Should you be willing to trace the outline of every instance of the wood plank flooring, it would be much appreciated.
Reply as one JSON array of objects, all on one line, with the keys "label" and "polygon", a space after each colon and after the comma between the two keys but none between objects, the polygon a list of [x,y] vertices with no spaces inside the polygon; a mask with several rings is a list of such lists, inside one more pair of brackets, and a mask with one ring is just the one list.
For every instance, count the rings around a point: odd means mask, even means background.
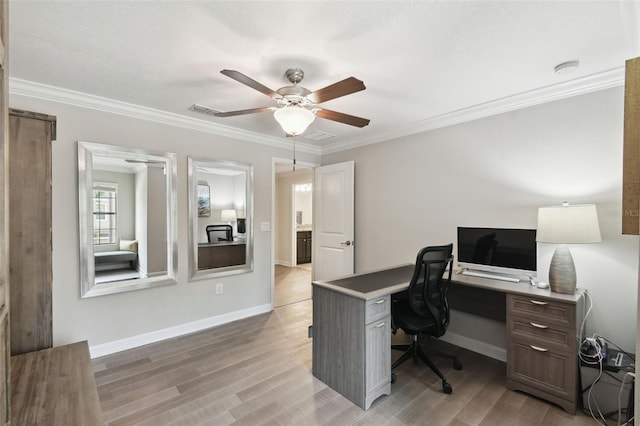
[{"label": "wood plank flooring", "polygon": [[591,425],[596,423],[584,414],[569,415],[557,406],[524,394],[507,390],[505,386],[505,364],[469,351],[440,342],[441,349],[456,352],[464,366],[462,371],[455,371],[448,361],[437,362],[453,387],[453,395],[443,395],[439,379],[424,365],[406,362],[396,370],[397,382],[392,385],[392,394],[377,399],[369,410],[365,412],[312,376],[311,371],[311,339],[307,338],[307,329],[312,317],[312,300],[306,300],[277,307],[273,312],[238,321],[211,329],[92,360],[106,425],[121,425],[401,425],[493,426],[498,425]]},{"label": "wood plank flooring", "polygon": [[279,265],[275,265],[275,301],[274,306],[277,307],[306,300],[311,299],[312,295],[311,276],[310,264],[304,264],[292,268]]}]

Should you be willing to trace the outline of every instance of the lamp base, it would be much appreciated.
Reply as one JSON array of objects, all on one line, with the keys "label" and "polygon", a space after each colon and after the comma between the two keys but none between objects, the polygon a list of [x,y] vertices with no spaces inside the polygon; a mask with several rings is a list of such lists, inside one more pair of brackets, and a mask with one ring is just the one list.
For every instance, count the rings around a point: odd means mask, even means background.
[{"label": "lamp base", "polygon": [[549,280],[550,290],[554,292],[566,294],[574,294],[576,287],[576,274],[573,259],[567,245],[565,244],[561,244],[555,249],[551,262],[549,272]]}]

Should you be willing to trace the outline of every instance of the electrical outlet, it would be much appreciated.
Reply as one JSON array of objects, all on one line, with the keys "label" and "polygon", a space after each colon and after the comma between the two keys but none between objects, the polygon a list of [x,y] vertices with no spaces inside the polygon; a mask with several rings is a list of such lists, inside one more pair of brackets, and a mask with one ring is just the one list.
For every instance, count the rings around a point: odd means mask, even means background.
[{"label": "electrical outlet", "polygon": [[217,282],[215,291],[217,295],[222,294],[223,292],[223,283],[218,283]]}]

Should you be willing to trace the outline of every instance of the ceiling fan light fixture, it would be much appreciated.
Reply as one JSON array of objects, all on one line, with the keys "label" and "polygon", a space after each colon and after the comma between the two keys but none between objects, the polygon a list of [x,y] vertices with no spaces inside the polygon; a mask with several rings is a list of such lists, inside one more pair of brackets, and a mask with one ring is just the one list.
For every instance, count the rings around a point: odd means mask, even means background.
[{"label": "ceiling fan light fixture", "polygon": [[315,119],[315,114],[311,111],[305,108],[296,105],[292,105],[277,109],[274,113],[274,117],[281,126],[285,133],[292,135],[301,135]]}]

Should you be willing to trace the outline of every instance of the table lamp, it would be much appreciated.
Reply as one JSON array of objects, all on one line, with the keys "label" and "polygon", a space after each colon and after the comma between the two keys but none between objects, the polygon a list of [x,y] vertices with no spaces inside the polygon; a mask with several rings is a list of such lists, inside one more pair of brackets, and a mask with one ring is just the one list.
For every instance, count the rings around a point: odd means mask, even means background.
[{"label": "table lamp", "polygon": [[236,211],[232,209],[226,209],[221,211],[221,221],[224,222],[228,222],[228,223],[236,221]]},{"label": "table lamp", "polygon": [[559,244],[554,252],[549,269],[549,283],[551,291],[566,294],[574,294],[576,286],[576,274],[573,260],[567,244],[586,243],[593,243],[600,242],[601,238],[597,215],[596,206],[592,204],[584,205],[570,205],[564,202],[562,206],[540,207],[538,213],[537,242]]}]

